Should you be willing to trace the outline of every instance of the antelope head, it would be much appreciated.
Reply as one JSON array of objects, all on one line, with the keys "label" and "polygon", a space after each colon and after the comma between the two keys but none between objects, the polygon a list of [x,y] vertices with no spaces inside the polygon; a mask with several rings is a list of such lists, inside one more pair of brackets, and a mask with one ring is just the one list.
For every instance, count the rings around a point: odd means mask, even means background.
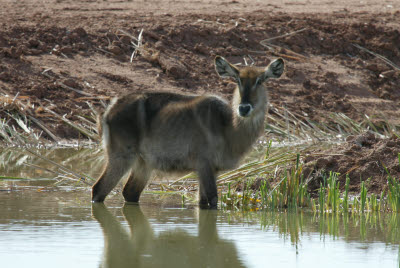
[{"label": "antelope head", "polygon": [[279,58],[271,62],[266,68],[254,67],[247,67],[239,68],[233,65],[221,56],[217,56],[215,59],[215,64],[216,70],[219,76],[233,78],[237,84],[234,100],[235,103],[237,115],[242,118],[251,117],[254,112],[259,109],[265,111],[265,109],[260,108],[266,106],[266,93],[263,84],[269,78],[279,78],[282,74],[284,70],[284,63],[283,59]]}]

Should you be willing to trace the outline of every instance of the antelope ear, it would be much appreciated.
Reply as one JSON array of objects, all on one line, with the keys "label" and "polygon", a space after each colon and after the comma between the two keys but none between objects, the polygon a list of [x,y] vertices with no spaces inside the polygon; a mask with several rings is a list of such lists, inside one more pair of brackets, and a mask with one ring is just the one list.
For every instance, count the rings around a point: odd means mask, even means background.
[{"label": "antelope ear", "polygon": [[216,56],[215,61],[215,67],[218,74],[222,77],[231,77],[236,78],[239,76],[239,72],[238,68],[231,64],[224,58],[220,56]]},{"label": "antelope ear", "polygon": [[278,58],[270,63],[266,68],[264,72],[260,77],[263,81],[267,80],[269,78],[279,78],[282,74],[284,71],[285,64],[282,58]]}]

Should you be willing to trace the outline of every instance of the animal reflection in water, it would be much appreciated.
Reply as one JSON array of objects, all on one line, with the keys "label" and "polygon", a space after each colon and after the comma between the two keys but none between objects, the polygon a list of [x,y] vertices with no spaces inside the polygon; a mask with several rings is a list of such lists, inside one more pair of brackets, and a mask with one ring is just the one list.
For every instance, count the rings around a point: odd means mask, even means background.
[{"label": "animal reflection in water", "polygon": [[[171,229],[157,233],[154,232],[149,222],[142,212],[138,205],[125,205],[123,208],[123,214],[128,224],[129,230],[113,215],[110,212],[103,203],[95,203],[92,207],[92,212],[95,219],[100,223],[104,236],[104,255],[100,267],[172,267],[176,268],[183,267],[245,267],[238,258],[237,252],[234,243],[224,240],[219,239],[216,228],[217,211],[199,210],[199,216],[198,235],[195,236],[181,229],[177,228]],[[165,210],[161,213],[175,213],[177,212]]]}]

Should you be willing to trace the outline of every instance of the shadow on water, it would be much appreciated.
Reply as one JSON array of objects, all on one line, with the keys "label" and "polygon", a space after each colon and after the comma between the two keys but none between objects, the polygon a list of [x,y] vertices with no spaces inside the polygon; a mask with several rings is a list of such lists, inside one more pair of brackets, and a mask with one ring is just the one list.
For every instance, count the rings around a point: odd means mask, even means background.
[{"label": "shadow on water", "polygon": [[[343,258],[343,267],[371,267],[379,262],[383,262],[390,267],[400,267],[399,249],[400,233],[400,214],[375,213],[355,214],[326,214],[322,215],[304,212],[262,212],[216,211],[185,209],[162,209],[145,206],[144,210],[149,217],[145,216],[139,205],[125,205],[120,211],[124,219],[122,221],[115,209],[108,209],[104,204],[93,204],[91,213],[99,223],[103,232],[104,240],[104,251],[100,267],[131,267],[132,263],[139,267],[266,267],[261,265],[268,259],[273,263],[278,264],[283,256],[292,256],[292,250],[298,256],[314,258],[320,254],[320,258],[327,261]],[[290,241],[290,245],[282,247],[282,241]],[[259,256],[258,250],[264,251],[264,256]],[[244,255],[242,243],[246,245],[246,251]],[[288,263],[299,264],[294,259]],[[278,234],[280,240],[276,240],[274,234]],[[250,259],[258,264],[250,265]],[[279,250],[278,254],[270,249]],[[222,238],[217,230],[223,233]],[[359,265],[353,266],[352,261]],[[197,213],[197,217],[192,216]]]},{"label": "shadow on water", "polygon": [[[139,267],[245,267],[239,259],[237,251],[234,243],[219,238],[216,226],[218,211],[199,210],[199,216],[198,231],[197,235],[189,233],[185,230],[179,228],[156,233],[151,226],[147,218],[142,212],[140,206],[136,205],[124,205],[122,212],[125,219],[128,225],[128,229],[124,228],[123,224],[106,208],[104,204],[93,204],[92,209],[92,213],[94,217],[100,224],[103,231],[104,239],[104,257],[100,267],[132,267],[132,263]],[[176,215],[176,210],[172,210],[171,214]]]},{"label": "shadow on water", "polygon": [[326,213],[322,215],[317,213],[297,212],[289,213],[266,212],[261,214],[261,228],[267,231],[271,229],[277,230],[280,235],[290,240],[292,244],[297,246],[309,233],[318,233],[322,242],[328,238],[335,240],[341,239],[348,243],[357,242],[362,242],[366,248],[376,242],[382,242],[391,245],[399,245],[400,241],[400,214],[395,213]]}]

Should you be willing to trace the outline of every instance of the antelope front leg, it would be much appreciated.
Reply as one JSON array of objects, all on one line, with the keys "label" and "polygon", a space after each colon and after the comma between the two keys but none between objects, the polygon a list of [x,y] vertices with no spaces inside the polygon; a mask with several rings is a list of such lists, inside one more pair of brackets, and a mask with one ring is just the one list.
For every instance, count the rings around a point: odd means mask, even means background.
[{"label": "antelope front leg", "polygon": [[199,165],[197,172],[199,177],[200,195],[200,201],[199,203],[201,208],[205,208],[203,207],[208,204],[210,209],[217,209],[218,205],[218,194],[217,190],[215,173],[212,167],[207,163],[203,163]]},{"label": "antelope front leg", "polygon": [[199,204],[200,208],[208,208],[208,200],[207,195],[204,188],[200,182],[199,180]]}]

